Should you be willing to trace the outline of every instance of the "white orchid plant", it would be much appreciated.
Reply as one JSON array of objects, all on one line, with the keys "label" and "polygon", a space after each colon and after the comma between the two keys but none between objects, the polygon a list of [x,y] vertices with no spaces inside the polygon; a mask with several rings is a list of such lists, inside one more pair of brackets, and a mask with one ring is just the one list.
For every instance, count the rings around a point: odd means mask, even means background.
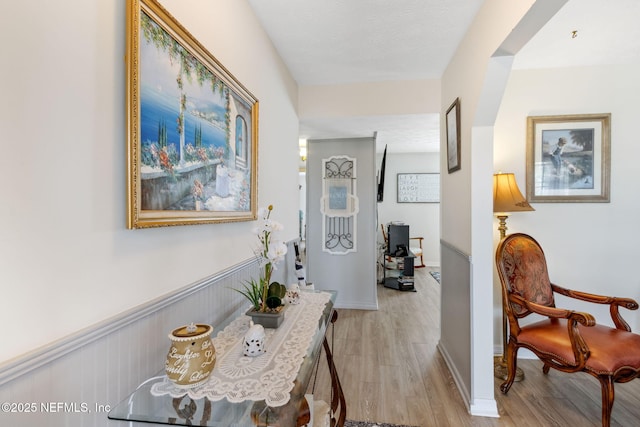
[{"label": "white orchid plant", "polygon": [[259,280],[251,280],[244,286],[244,290],[237,290],[252,302],[254,310],[262,312],[268,312],[276,310],[282,305],[282,299],[286,292],[286,286],[276,282],[271,282],[271,277],[273,272],[276,268],[277,263],[283,260],[287,252],[287,247],[285,243],[275,239],[274,233],[283,230],[282,224],[270,218],[273,206],[269,204],[268,208],[260,208],[258,211],[258,217],[259,225],[253,229],[254,235],[255,233],[261,245],[254,251],[259,260],[262,271],[261,276]]}]

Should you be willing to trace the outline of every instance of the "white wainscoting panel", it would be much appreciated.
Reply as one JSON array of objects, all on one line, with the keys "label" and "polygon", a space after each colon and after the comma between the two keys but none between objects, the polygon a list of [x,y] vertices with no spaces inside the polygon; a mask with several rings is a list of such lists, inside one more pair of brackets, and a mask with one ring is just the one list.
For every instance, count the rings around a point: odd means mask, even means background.
[{"label": "white wainscoting panel", "polygon": [[[216,324],[234,313],[249,307],[247,300],[231,288],[238,288],[242,282],[258,275],[257,262],[250,260],[164,296],[36,351],[0,366],[0,403],[6,402],[0,415],[0,425],[16,427],[40,425],[49,427],[68,426],[112,427],[125,426],[130,423],[108,420],[106,407],[115,405],[126,398],[141,382],[163,370],[165,358],[170,344],[168,334],[173,329],[193,321]],[[288,276],[289,265],[280,272]]]}]

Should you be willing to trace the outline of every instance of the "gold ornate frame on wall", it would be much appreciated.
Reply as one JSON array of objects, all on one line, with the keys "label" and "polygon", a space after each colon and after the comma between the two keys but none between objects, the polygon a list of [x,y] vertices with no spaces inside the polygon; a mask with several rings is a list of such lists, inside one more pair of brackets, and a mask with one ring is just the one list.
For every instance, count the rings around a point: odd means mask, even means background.
[{"label": "gold ornate frame on wall", "polygon": [[256,220],[257,206],[258,100],[172,16],[156,0],[127,0],[127,41],[126,56],[127,78],[127,228],[138,228]]},{"label": "gold ornate frame on wall", "polygon": [[527,186],[527,201],[532,202],[610,202],[610,125],[611,115],[607,113],[599,114],[533,116],[527,117],[527,160],[526,164]]}]

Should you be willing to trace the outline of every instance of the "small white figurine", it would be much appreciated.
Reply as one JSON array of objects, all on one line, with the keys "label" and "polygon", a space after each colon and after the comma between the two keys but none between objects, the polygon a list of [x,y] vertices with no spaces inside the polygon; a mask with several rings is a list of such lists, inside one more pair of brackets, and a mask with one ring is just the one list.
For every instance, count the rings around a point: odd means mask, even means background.
[{"label": "small white figurine", "polygon": [[299,291],[300,289],[298,284],[294,283],[294,284],[289,285],[288,289],[286,293],[287,300],[290,304],[294,304],[294,305],[299,303],[300,294]]},{"label": "small white figurine", "polygon": [[244,338],[243,351],[244,356],[253,357],[260,355],[265,353],[264,343],[265,335],[264,327],[262,325],[256,324],[252,321],[250,321],[250,326]]}]

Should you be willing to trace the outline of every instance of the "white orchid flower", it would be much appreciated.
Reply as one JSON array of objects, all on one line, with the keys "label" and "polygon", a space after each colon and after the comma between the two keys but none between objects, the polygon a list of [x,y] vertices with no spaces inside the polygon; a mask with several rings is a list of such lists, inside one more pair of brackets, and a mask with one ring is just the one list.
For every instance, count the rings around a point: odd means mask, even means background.
[{"label": "white orchid flower", "polygon": [[283,260],[287,252],[287,247],[285,243],[279,242],[272,242],[267,253],[268,259],[274,264],[278,262]]},{"label": "white orchid flower", "polygon": [[265,221],[264,227],[264,231],[267,232],[271,232],[280,231],[284,229],[283,225],[277,221],[271,220],[270,219]]},{"label": "white orchid flower", "polygon": [[284,228],[284,226],[280,223],[276,221],[271,221],[271,225],[270,223],[271,229],[273,231],[282,231]]}]

